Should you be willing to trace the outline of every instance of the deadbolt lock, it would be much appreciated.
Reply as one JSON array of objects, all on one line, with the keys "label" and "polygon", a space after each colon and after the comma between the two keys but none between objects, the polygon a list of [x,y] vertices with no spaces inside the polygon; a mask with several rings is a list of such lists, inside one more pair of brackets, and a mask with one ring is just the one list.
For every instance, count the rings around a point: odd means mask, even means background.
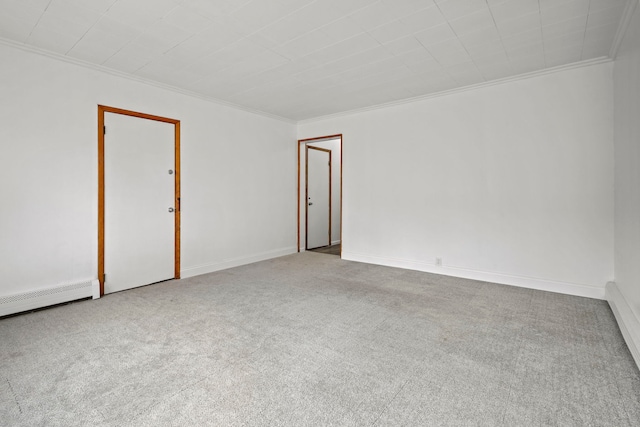
[{"label": "deadbolt lock", "polygon": [[172,213],[173,211],[174,213],[174,208],[173,207],[169,207],[168,210],[168,212]]},{"label": "deadbolt lock", "polygon": [[171,170],[168,170],[169,175],[173,174],[173,170],[169,169]]}]

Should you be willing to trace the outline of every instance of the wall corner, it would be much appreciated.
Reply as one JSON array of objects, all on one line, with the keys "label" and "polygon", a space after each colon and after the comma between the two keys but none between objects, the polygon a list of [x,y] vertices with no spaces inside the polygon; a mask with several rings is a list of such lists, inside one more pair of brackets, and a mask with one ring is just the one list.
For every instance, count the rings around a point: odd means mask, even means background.
[{"label": "wall corner", "polygon": [[640,368],[640,320],[637,318],[615,282],[607,282],[605,290],[605,295],[618,324],[624,339],[638,367]]}]

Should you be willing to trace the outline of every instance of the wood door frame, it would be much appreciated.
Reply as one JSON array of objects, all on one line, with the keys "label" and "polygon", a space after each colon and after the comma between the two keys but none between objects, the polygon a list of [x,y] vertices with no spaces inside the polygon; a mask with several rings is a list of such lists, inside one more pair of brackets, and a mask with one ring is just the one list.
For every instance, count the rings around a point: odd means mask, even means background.
[{"label": "wood door frame", "polygon": [[309,156],[308,154],[310,149],[329,153],[329,199],[328,236],[329,246],[331,245],[332,217],[332,151],[328,149],[306,145],[305,143],[305,250],[309,250],[308,245],[308,201],[309,197],[308,192],[308,184],[309,176],[308,172]]},{"label": "wood door frame", "polygon": [[303,139],[299,139],[297,142],[298,161],[297,174],[297,237],[297,252],[300,252],[300,246],[301,235],[300,231],[301,209],[300,207],[301,203],[301,189],[300,185],[301,177],[301,146],[314,142],[320,142],[323,140],[339,139],[340,155],[340,242],[341,240],[340,256],[342,256],[343,226],[343,156],[343,134],[334,134],[332,135]]},{"label": "wood door frame", "polygon": [[175,231],[174,248],[174,279],[180,279],[180,216],[181,212],[180,199],[180,121],[175,119],[167,118],[133,111],[101,105],[98,105],[98,217],[98,279],[100,283],[100,296],[104,296],[105,275],[104,267],[105,237],[105,164],[105,148],[104,144],[105,126],[105,113],[112,113],[173,124],[174,126],[174,159],[175,193],[174,198],[175,214],[174,233]]}]

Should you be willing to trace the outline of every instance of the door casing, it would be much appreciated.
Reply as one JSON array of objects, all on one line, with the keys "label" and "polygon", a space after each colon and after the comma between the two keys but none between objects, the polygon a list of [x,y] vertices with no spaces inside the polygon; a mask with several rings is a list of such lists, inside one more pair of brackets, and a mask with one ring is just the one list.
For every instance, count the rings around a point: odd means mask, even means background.
[{"label": "door casing", "polygon": [[173,124],[174,128],[174,139],[175,151],[174,155],[175,163],[174,167],[175,191],[174,199],[175,213],[174,232],[175,236],[174,243],[174,279],[180,279],[180,216],[181,212],[180,199],[180,121],[175,119],[158,116],[112,107],[102,105],[98,105],[98,219],[98,279],[100,283],[100,296],[104,295],[104,281],[105,227],[105,144],[105,113],[111,113],[124,115]]}]

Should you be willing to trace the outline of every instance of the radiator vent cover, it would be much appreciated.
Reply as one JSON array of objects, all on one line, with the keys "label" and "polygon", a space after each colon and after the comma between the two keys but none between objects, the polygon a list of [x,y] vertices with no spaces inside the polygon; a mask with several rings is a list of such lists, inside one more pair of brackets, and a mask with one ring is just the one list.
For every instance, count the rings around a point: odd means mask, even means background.
[{"label": "radiator vent cover", "polygon": [[99,284],[98,280],[91,280],[82,282],[46,288],[34,291],[4,296],[0,297],[0,316],[3,316],[43,307],[89,297],[95,298],[99,297]]}]

